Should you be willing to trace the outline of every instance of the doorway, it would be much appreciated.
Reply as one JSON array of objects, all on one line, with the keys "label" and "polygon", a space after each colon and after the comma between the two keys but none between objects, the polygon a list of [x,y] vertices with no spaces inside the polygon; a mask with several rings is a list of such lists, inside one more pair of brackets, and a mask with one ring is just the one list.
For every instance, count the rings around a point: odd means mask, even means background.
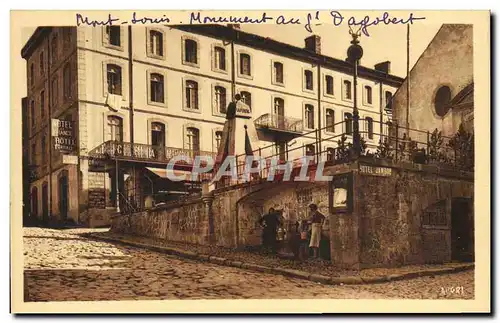
[{"label": "doorway", "polygon": [[59,176],[58,184],[59,194],[58,193],[59,199],[59,205],[60,217],[62,221],[66,221],[68,216],[69,195],[68,188],[68,172],[64,169]]},{"label": "doorway", "polygon": [[473,202],[471,198],[453,198],[451,208],[451,252],[452,260],[468,262],[474,261],[474,225],[473,206]]},{"label": "doorway", "polygon": [[48,202],[49,198],[48,191],[48,183],[46,182],[44,182],[42,186],[42,222],[46,224],[47,222],[48,224],[49,217]]}]

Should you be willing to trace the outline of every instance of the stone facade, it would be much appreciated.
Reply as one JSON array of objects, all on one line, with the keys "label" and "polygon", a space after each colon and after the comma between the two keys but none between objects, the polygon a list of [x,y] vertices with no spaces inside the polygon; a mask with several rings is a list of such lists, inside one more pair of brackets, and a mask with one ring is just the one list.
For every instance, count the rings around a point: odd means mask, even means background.
[{"label": "stone facade", "polygon": [[[332,207],[332,182],[291,182],[246,184],[213,191],[201,199],[175,205],[162,207],[129,216],[115,216],[112,220],[112,231],[162,238],[169,240],[203,244],[211,244],[232,248],[257,246],[261,244],[261,228],[257,223],[261,216],[271,207],[282,211],[284,227],[289,232],[293,232],[294,223],[309,216],[307,206],[311,203],[316,203],[327,218],[323,230],[323,238],[330,243],[330,257],[332,262],[340,267],[354,269],[376,266],[395,266],[407,264],[446,262],[452,260],[453,240],[452,201],[457,198],[465,199],[473,203],[474,189],[473,178],[470,173],[448,171],[432,166],[405,164],[394,164],[366,157],[353,163],[325,167],[325,176],[348,175],[352,177],[352,185],[349,189],[352,194],[352,208],[342,211]],[[362,170],[363,165],[374,168],[383,168],[391,171],[369,174]],[[471,207],[466,219],[473,222],[473,212]],[[473,245],[473,228],[471,235]]]},{"label": "stone facade", "polygon": [[[462,113],[461,108],[452,107],[442,116],[438,115],[435,108],[435,98],[438,91],[443,85],[449,87],[451,94],[450,99],[455,98],[460,92],[473,83],[473,26],[461,24],[444,24],[435,36],[412,69],[409,76],[410,88],[409,128],[432,131],[437,128],[447,136],[452,136],[457,130],[461,120]],[[406,112],[407,108],[407,79],[401,86],[394,95],[392,103],[394,114],[393,116],[400,126],[406,126],[407,122]]]}]

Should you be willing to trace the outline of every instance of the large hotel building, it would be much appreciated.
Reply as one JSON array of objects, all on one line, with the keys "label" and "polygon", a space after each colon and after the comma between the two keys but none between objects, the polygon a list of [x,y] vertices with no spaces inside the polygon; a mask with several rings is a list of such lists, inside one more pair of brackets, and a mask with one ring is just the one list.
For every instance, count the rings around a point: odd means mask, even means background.
[{"label": "large hotel building", "polygon": [[[311,145],[318,133],[302,135],[319,128],[323,137],[350,131],[348,123],[338,126],[338,122],[353,117],[353,67],[347,61],[322,55],[320,37],[314,35],[306,38],[304,49],[242,31],[239,26],[205,25],[178,26],[44,27],[38,27],[22,50],[22,56],[27,62],[27,96],[23,101],[26,161],[29,171],[25,180],[30,216],[49,223],[68,221],[93,226],[106,224],[109,215],[121,207],[139,208],[176,198],[196,188],[193,183],[169,183],[162,172],[172,156],[185,153],[190,155],[215,154],[220,142],[227,106],[238,92],[249,107],[263,147],[271,145],[278,155],[293,145],[297,154],[313,153],[317,146]],[[378,144],[372,120],[385,122],[391,119],[391,97],[404,80],[390,74],[390,62],[383,62],[372,68],[360,66],[357,92],[360,117],[364,119],[360,126],[368,143]],[[141,188],[141,196],[120,202],[120,196],[131,196],[137,187]],[[336,138],[320,152],[328,155],[336,145]]]}]

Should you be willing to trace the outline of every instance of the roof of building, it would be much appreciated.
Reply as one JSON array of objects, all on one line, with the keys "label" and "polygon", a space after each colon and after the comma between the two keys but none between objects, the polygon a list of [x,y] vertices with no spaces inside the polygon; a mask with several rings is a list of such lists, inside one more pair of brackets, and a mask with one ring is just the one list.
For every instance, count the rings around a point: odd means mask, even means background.
[{"label": "roof of building", "polygon": [[38,47],[39,43],[43,40],[44,36],[48,34],[52,28],[50,27],[38,27],[23,47],[21,51],[21,56],[25,59],[30,56],[34,49]]},{"label": "roof of building", "polygon": [[[352,74],[353,72],[353,66],[349,62],[313,52],[307,49],[298,47],[275,40],[268,37],[264,37],[246,32],[230,27],[223,25],[209,25],[172,25],[171,27],[181,30],[211,37],[231,41],[243,45],[285,56],[295,59],[313,63],[342,72]],[[386,84],[399,87],[404,80],[403,78],[380,71],[362,66],[358,66],[358,74],[360,77],[377,81],[382,81]],[[38,27],[21,50],[21,55],[24,59],[29,56],[46,34],[50,33],[51,27]]]}]

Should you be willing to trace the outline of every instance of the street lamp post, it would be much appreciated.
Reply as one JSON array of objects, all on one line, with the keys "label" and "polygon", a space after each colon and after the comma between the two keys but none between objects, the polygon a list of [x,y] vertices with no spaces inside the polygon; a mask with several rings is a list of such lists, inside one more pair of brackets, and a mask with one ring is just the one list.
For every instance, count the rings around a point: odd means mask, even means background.
[{"label": "street lamp post", "polygon": [[353,88],[354,86],[353,93],[354,98],[353,101],[353,147],[352,156],[354,159],[358,158],[361,152],[361,146],[359,130],[359,113],[357,105],[357,85],[358,67],[359,61],[363,55],[363,49],[359,44],[358,37],[360,36],[360,32],[352,32],[350,29],[350,33],[352,37],[351,45],[347,51],[347,59],[353,66]]}]

